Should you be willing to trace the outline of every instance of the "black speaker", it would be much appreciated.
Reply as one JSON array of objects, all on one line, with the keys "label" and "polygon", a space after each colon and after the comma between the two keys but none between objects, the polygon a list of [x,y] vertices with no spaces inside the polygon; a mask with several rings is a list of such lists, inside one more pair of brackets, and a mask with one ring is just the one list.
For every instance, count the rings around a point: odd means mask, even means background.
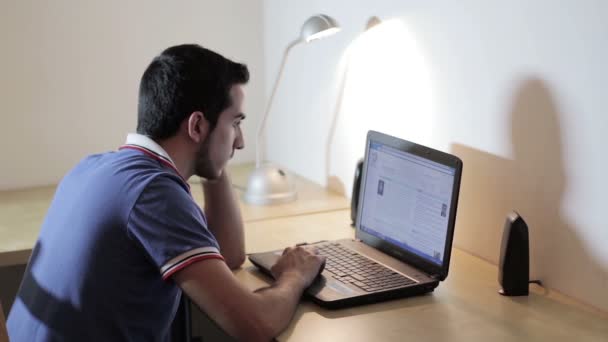
[{"label": "black speaker", "polygon": [[517,212],[513,211],[507,215],[504,227],[500,253],[498,281],[502,288],[499,293],[506,296],[524,296],[529,294],[529,246],[528,227],[526,223],[523,219]]},{"label": "black speaker", "polygon": [[363,162],[363,159],[360,159],[357,163],[356,167],[355,172],[352,191],[351,202],[351,216],[352,226],[354,226],[356,222],[357,212],[359,199],[359,195],[361,182]]}]

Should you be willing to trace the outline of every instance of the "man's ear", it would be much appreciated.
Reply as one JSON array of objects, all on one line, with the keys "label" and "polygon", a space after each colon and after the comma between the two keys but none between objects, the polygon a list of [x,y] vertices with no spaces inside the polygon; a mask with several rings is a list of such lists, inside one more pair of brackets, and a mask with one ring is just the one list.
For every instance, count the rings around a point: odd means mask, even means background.
[{"label": "man's ear", "polygon": [[190,138],[197,143],[199,143],[205,140],[210,131],[210,124],[201,111],[196,111],[191,113],[187,121],[187,131]]}]

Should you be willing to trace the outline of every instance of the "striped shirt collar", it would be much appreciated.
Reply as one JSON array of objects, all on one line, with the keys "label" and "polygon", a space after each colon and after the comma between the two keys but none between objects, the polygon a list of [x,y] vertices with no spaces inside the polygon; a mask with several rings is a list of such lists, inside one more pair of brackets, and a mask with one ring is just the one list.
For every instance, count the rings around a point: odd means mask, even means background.
[{"label": "striped shirt collar", "polygon": [[150,138],[144,135],[136,133],[129,133],[126,140],[125,145],[136,146],[145,149],[154,154],[158,157],[168,162],[175,168],[176,168],[175,164],[172,160],[168,154],[160,145]]},{"label": "striped shirt collar", "polygon": [[173,170],[183,181],[189,192],[190,190],[190,186],[187,181],[179,172],[173,161],[165,150],[157,143],[147,136],[135,133],[129,133],[126,140],[125,144],[119,148],[119,150],[126,149],[133,149],[138,150],[156,159]]}]

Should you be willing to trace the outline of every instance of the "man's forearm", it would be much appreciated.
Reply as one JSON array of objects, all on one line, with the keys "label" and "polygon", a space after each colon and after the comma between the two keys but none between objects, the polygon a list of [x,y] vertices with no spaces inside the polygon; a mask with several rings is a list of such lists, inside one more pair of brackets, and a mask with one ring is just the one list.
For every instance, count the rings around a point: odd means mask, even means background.
[{"label": "man's forearm", "polygon": [[244,242],[243,221],[238,202],[234,193],[229,175],[225,170],[218,180],[203,182],[203,189],[205,200],[205,212],[208,222],[209,228],[216,238],[221,247],[221,252],[230,268],[237,268],[245,261],[245,249]]},{"label": "man's forearm", "polygon": [[272,286],[252,292],[247,287],[240,283],[226,267],[224,263],[216,259],[211,259],[195,263],[176,273],[174,277],[177,283],[191,299],[219,325],[227,333],[239,341],[268,341],[280,334],[288,325],[293,316],[304,288],[309,285],[304,276],[294,269],[283,273]]},{"label": "man's forearm", "polygon": [[272,286],[259,289],[255,292],[260,298],[260,302],[264,309],[263,309],[265,320],[264,324],[270,336],[275,337],[281,333],[288,325],[292,319],[305,287],[301,278],[294,275],[286,275],[276,281]]}]

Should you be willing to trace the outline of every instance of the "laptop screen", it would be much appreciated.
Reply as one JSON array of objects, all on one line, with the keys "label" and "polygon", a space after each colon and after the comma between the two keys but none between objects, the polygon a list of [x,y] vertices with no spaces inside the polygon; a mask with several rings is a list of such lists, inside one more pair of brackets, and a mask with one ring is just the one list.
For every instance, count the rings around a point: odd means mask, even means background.
[{"label": "laptop screen", "polygon": [[360,227],[362,231],[417,255],[430,262],[439,265],[443,263],[448,226],[454,180],[456,169],[447,166],[375,141],[369,141],[368,148],[367,175],[362,189]]}]

